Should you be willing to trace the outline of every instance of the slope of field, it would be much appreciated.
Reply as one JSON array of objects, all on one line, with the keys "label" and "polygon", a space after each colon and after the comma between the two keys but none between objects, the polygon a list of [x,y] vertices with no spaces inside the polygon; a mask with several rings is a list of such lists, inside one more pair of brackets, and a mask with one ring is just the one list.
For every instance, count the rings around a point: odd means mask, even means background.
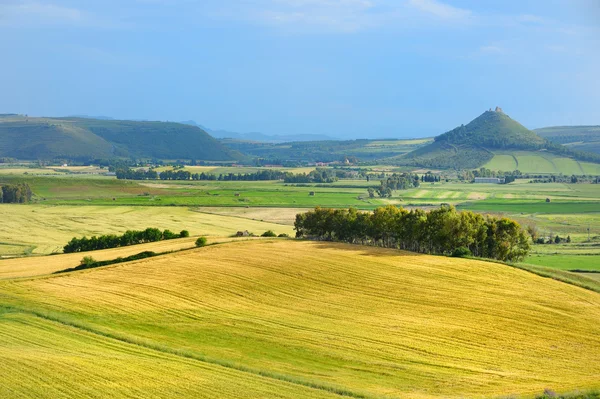
[{"label": "slope of field", "polygon": [[538,151],[534,152],[520,151],[509,152],[501,151],[494,151],[494,157],[486,164],[482,166],[492,170],[511,171],[519,169],[522,173],[535,174],[557,174],[561,173],[565,175],[582,175],[587,174],[596,175],[600,174],[600,164],[581,161],[575,159],[553,154],[546,151]]},{"label": "slope of field", "polygon": [[129,157],[161,159],[190,159],[220,161],[228,161],[240,158],[241,154],[231,151],[198,127],[183,124],[167,122],[154,122],[103,120],[80,118],[38,118],[16,115],[0,116],[0,157],[9,157],[30,160],[51,160],[57,158],[79,160],[103,159],[115,157]]},{"label": "slope of field", "polygon": [[0,397],[18,399],[91,398],[95,399],[160,398],[332,398],[340,396],[317,390],[193,360],[183,357],[122,342],[58,323],[28,313],[4,312],[0,307],[0,353],[2,377],[0,381]]},{"label": "slope of field", "polygon": [[178,232],[182,230],[188,230],[192,236],[203,235],[218,237],[228,236],[240,231],[246,230],[260,235],[267,230],[272,230],[278,234],[285,233],[294,235],[292,226],[235,217],[201,213],[186,207],[146,207],[124,206],[58,206],[28,205],[0,204],[0,255],[48,254],[62,251],[62,247],[73,237],[109,234],[121,234],[128,230],[142,230],[148,227],[154,227]]},{"label": "slope of field", "polygon": [[[158,348],[209,364],[222,364],[275,380],[283,378],[293,383],[340,388],[352,395],[370,397],[436,398],[493,397],[539,393],[546,388],[562,391],[598,387],[600,378],[600,294],[498,264],[469,260],[428,256],[381,249],[340,244],[275,240],[218,245],[124,264],[64,275],[21,281],[0,282],[0,301],[6,305],[38,314],[105,336],[114,336],[125,342],[135,342],[146,348]],[[109,363],[101,362],[85,372],[100,373],[101,369],[126,367],[127,360],[116,356]],[[19,352],[14,331],[6,346],[13,357]],[[28,345],[51,341],[46,332],[40,331]],[[51,369],[38,369],[39,378],[48,378],[56,372]],[[16,360],[18,370],[24,370],[23,361]],[[236,397],[226,391],[219,397]],[[8,329],[0,323],[0,335]]]}]

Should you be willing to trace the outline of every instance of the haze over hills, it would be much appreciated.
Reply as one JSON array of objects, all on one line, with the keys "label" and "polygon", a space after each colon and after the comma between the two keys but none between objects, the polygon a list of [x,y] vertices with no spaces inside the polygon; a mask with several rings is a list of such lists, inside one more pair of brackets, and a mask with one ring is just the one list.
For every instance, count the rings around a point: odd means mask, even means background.
[{"label": "haze over hills", "polygon": [[212,136],[218,139],[229,139],[243,141],[249,141],[275,143],[312,141],[331,140],[336,140],[336,138],[325,135],[313,134],[278,135],[269,135],[258,132],[241,133],[218,129],[214,130],[206,127],[192,120],[182,121],[181,123],[187,124],[198,127],[207,132]]},{"label": "haze over hills", "polygon": [[74,117],[60,118],[38,118],[12,114],[0,116],[0,156],[28,160],[37,160],[68,159],[82,161],[120,157],[126,158],[159,159],[194,159],[214,161],[230,161],[241,158],[240,154],[224,146],[200,128],[180,123],[78,118]]},{"label": "haze over hills", "polygon": [[498,154],[504,151],[513,152],[527,152],[571,158],[577,161],[600,162],[600,157],[594,154],[575,151],[559,144],[553,143],[530,130],[511,118],[497,106],[495,110],[490,109],[466,125],[462,125],[435,138],[433,143],[402,156],[388,160],[400,164],[440,168],[471,169],[480,167],[491,161]]}]

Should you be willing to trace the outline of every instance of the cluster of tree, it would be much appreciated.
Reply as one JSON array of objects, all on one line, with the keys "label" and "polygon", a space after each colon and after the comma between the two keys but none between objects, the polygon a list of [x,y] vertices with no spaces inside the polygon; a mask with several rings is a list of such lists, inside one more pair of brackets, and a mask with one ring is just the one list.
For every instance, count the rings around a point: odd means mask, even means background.
[{"label": "cluster of tree", "polygon": [[335,170],[326,168],[318,168],[314,170],[307,174],[306,173],[292,174],[287,174],[284,179],[284,183],[331,183],[337,181],[338,179],[337,175]]},{"label": "cluster of tree", "polygon": [[405,173],[397,174],[399,173],[395,173],[380,181],[380,186],[376,190],[380,197],[391,197],[394,190],[404,190],[421,186],[420,185],[420,179],[417,174]]},{"label": "cluster of tree", "polygon": [[427,173],[421,176],[421,182],[440,182],[441,180],[441,176],[432,174],[431,172],[427,172]]},{"label": "cluster of tree", "polygon": [[571,239],[570,235],[565,238],[558,235],[557,235],[553,237],[551,236],[547,238],[542,237],[538,237],[534,242],[537,244],[554,244],[567,243],[571,243]]},{"label": "cluster of tree", "polygon": [[162,231],[156,228],[148,228],[142,231],[128,230],[122,236],[112,235],[104,235],[97,237],[96,236],[79,238],[74,237],[63,249],[63,253],[71,253],[98,250],[159,241],[172,239],[189,237],[189,232],[184,230],[177,234],[167,230]]},{"label": "cluster of tree", "polygon": [[0,186],[0,203],[27,203],[31,201],[32,196],[32,192],[30,186],[26,183],[19,183],[15,184],[8,184]]},{"label": "cluster of tree", "polygon": [[153,169],[146,170],[144,169],[139,169],[135,170],[130,168],[119,168],[115,172],[117,179],[140,180],[153,180],[158,178],[158,173]]},{"label": "cluster of tree", "polygon": [[469,211],[458,212],[454,207],[446,206],[427,212],[420,209],[408,210],[390,205],[378,208],[373,213],[361,212],[353,208],[340,210],[316,208],[312,211],[297,215],[295,222],[296,236],[322,240],[329,240],[402,249],[421,253],[449,255],[459,248],[465,248],[474,256],[505,261],[518,261],[526,256],[530,248],[528,237],[517,222],[506,218],[488,217]]}]

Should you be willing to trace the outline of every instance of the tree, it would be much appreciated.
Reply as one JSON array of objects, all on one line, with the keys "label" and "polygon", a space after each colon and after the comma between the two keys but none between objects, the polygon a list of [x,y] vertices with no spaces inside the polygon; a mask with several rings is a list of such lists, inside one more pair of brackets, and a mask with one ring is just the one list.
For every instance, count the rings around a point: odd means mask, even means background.
[{"label": "tree", "polygon": [[207,240],[206,237],[202,237],[204,236],[200,237],[195,241],[196,248],[197,247],[203,247],[207,244]]},{"label": "tree", "polygon": [[268,230],[266,231],[260,236],[265,237],[275,237],[277,236],[272,230]]},{"label": "tree", "polygon": [[554,240],[554,243],[559,244],[561,241],[560,237],[557,235],[556,236]]},{"label": "tree", "polygon": [[369,198],[374,198],[375,196],[375,190],[369,186],[368,191]]},{"label": "tree", "polygon": [[534,242],[536,241],[539,233],[537,226],[536,226],[532,224],[528,225],[526,229],[532,240]]},{"label": "tree", "polygon": [[190,235],[189,231],[185,230],[182,230],[179,235],[181,238],[185,238],[190,236]]}]

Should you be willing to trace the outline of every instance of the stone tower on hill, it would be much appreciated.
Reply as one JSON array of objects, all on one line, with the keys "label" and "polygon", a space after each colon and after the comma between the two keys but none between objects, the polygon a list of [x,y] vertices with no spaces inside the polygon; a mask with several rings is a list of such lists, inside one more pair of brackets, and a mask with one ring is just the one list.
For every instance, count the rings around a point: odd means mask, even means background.
[{"label": "stone tower on hill", "polygon": [[502,108],[501,108],[497,106],[495,109],[495,112],[503,113],[503,112]]}]

